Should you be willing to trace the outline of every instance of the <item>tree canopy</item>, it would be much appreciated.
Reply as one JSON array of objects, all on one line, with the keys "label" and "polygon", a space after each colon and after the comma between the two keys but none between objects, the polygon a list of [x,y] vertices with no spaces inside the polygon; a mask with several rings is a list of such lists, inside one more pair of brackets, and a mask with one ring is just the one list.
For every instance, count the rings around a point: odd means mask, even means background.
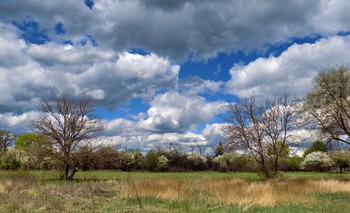
[{"label": "tree canopy", "polygon": [[336,67],[330,68],[319,73],[314,80],[313,88],[306,96],[304,105],[304,109],[308,122],[318,128],[323,136],[329,141],[334,140],[350,144],[350,141],[344,136],[350,137],[350,71],[348,67],[344,66],[340,66]]}]

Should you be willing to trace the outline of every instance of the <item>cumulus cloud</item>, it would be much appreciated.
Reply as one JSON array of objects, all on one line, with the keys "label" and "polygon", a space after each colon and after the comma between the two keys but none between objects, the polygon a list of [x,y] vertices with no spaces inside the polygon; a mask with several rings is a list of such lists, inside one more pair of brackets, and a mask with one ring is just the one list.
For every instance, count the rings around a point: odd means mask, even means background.
[{"label": "cumulus cloud", "polygon": [[97,47],[90,45],[81,46],[61,45],[49,42],[42,45],[26,44],[23,40],[19,38],[12,26],[0,24],[0,48],[6,50],[1,52],[0,67],[0,99],[2,100],[0,104],[0,112],[15,112],[19,113],[36,109],[42,100],[57,94],[67,93],[73,96],[84,96],[92,98],[97,106],[101,106],[112,110],[120,104],[125,102],[134,97],[142,97],[145,101],[149,101],[158,90],[175,87],[178,75],[179,66],[174,65],[165,58],[160,57],[154,54],[142,55],[126,53],[119,53]]},{"label": "cumulus cloud", "polygon": [[[5,21],[10,21],[14,20],[21,21],[29,17],[39,23],[40,27],[46,30],[50,38],[59,41],[70,40],[78,42],[86,35],[92,36],[99,45],[116,50],[126,50],[132,47],[139,47],[163,56],[168,56],[174,60],[184,60],[192,50],[198,59],[205,59],[216,56],[218,52],[229,52],[245,49],[253,50],[257,48],[263,48],[266,43],[285,41],[289,38],[311,36],[318,34],[327,35],[333,35],[341,31],[350,31],[348,23],[350,5],[344,0],[318,1],[320,0],[302,1],[256,0],[252,1],[238,0],[220,0],[216,1],[200,0],[165,1],[155,0],[144,1],[140,0],[132,0],[128,1],[120,0],[96,0],[91,10],[85,5],[83,0],[79,1],[61,0],[53,0],[48,3],[31,0],[24,1],[14,0],[2,2],[0,10],[0,18]],[[57,35],[53,27],[59,22],[65,30],[65,33]]]},{"label": "cumulus cloud", "polygon": [[278,57],[271,56],[268,58],[260,58],[246,65],[236,65],[230,70],[231,78],[226,84],[227,92],[246,98],[253,95],[260,96],[280,96],[286,93],[293,96],[303,96],[311,87],[312,80],[319,70],[325,69],[329,66],[335,66],[341,64],[350,65],[350,55],[347,53],[350,47],[350,36],[343,37],[335,36],[336,37],[324,38],[313,44],[294,44],[285,51]]},{"label": "cumulus cloud", "polygon": [[224,140],[225,136],[222,130],[222,123],[216,123],[212,124],[207,124],[205,128],[203,129],[202,134],[206,139],[208,145],[212,146],[216,146],[219,142]]},{"label": "cumulus cloud", "polygon": [[205,99],[199,96],[190,96],[182,95],[178,93],[174,92],[169,92],[157,95],[150,103],[151,106],[147,113],[148,118],[140,121],[139,124],[140,128],[142,128],[148,131],[161,132],[165,133],[168,132],[183,132],[191,129],[194,125],[210,121],[215,116],[224,111],[227,103],[222,101],[218,102],[206,102]]},{"label": "cumulus cloud", "polygon": [[29,111],[19,115],[14,115],[16,114],[10,113],[0,114],[0,129],[3,129],[17,135],[20,134],[31,132],[31,129],[29,128],[30,120],[38,116],[38,112],[33,111]]}]

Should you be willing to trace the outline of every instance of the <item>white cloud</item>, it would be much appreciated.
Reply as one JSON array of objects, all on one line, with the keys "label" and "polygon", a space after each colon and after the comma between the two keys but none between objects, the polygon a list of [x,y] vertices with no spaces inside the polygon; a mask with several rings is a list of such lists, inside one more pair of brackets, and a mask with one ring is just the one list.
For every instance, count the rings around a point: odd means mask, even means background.
[{"label": "white cloud", "polygon": [[222,123],[215,123],[213,124],[207,124],[205,128],[203,129],[202,134],[205,137],[208,144],[208,145],[212,146],[216,146],[219,142],[224,140],[225,136],[222,130]]},{"label": "white cloud", "polygon": [[179,66],[171,64],[167,59],[153,54],[142,56],[142,55],[126,53],[118,53],[89,45],[81,46],[71,46],[61,45],[50,42],[42,45],[26,44],[23,40],[19,39],[14,29],[10,25],[0,24],[0,48],[5,50],[0,52],[1,57],[0,62],[0,112],[15,112],[19,113],[31,110],[37,109],[43,99],[59,94],[65,93],[75,96],[84,96],[91,97],[97,106],[101,106],[108,109],[112,109],[134,97],[142,97],[145,101],[149,101],[158,90],[175,87],[179,70]]},{"label": "white cloud", "polygon": [[31,132],[30,127],[29,129],[30,120],[38,116],[38,112],[32,111],[31,111],[18,115],[11,113],[0,114],[0,129],[3,129],[9,131],[14,134],[21,134]]},{"label": "white cloud", "polygon": [[140,128],[142,128],[148,131],[161,132],[183,132],[188,130],[194,125],[207,122],[214,118],[217,115],[225,110],[226,102],[206,102],[204,98],[197,96],[187,96],[174,92],[168,92],[166,93],[157,95],[150,103],[151,107],[147,112],[148,118],[140,121],[139,124]]},{"label": "white cloud", "polygon": [[294,96],[303,96],[311,87],[312,80],[319,70],[321,70],[329,66],[333,66],[343,64],[347,65],[350,64],[350,56],[348,53],[350,46],[350,36],[342,37],[337,36],[321,39],[313,44],[294,44],[285,51],[279,57],[260,58],[246,65],[236,65],[230,70],[231,78],[226,84],[227,90],[229,93],[237,95],[241,97],[248,97],[252,95],[261,96],[280,96],[286,93]]}]

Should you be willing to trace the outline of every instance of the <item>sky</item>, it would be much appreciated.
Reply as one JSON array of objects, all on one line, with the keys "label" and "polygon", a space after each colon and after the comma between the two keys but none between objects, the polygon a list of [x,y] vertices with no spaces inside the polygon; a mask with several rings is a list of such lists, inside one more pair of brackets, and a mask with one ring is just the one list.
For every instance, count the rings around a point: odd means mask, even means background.
[{"label": "sky", "polygon": [[200,145],[211,147],[224,138],[220,126],[220,114],[225,112],[227,104],[252,96],[263,98],[286,94],[302,98],[312,85],[312,80],[319,71],[337,65],[350,65],[350,2],[346,0],[215,0],[52,0],[48,1],[26,0],[0,0],[0,128],[18,135],[29,132],[28,121],[38,113],[41,102],[55,95],[69,94],[73,97],[89,97],[96,108],[95,113],[102,119],[105,129],[101,136],[101,140],[124,147],[146,151],[158,146],[166,147],[170,143],[179,144],[187,147]]}]

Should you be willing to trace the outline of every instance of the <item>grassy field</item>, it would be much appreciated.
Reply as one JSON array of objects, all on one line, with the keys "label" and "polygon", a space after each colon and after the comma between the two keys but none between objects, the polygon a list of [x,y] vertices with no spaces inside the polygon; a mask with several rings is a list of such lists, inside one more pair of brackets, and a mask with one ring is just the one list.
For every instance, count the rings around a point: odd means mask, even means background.
[{"label": "grassy field", "polygon": [[74,181],[59,181],[57,172],[49,171],[15,172],[0,171],[0,212],[250,212],[328,212],[349,212],[350,206],[350,173],[345,174],[323,173],[283,173],[284,180],[278,180],[265,181],[257,173],[223,173],[215,172],[171,173],[130,172],[110,171],[96,171],[78,172]]}]

